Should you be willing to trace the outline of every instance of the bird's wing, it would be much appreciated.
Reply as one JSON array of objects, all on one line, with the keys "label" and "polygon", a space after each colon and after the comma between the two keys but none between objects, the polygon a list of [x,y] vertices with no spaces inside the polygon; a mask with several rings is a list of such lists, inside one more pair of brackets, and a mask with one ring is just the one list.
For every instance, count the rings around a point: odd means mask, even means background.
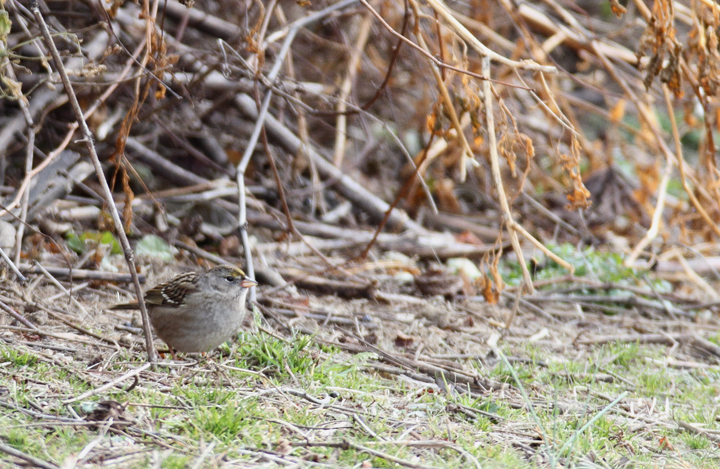
[{"label": "bird's wing", "polygon": [[152,305],[159,305],[178,306],[182,305],[187,294],[197,290],[198,273],[194,272],[188,272],[179,275],[167,282],[158,285],[147,291],[145,295],[145,302]]}]

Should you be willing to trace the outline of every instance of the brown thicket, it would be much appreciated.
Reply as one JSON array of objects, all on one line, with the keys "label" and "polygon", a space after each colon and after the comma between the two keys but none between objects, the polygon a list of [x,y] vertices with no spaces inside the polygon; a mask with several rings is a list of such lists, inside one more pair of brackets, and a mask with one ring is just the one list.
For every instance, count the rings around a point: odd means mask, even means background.
[{"label": "brown thicket", "polygon": [[[252,274],[251,240],[291,241],[297,252],[314,252],[324,263],[315,272],[345,271],[378,249],[440,259],[456,256],[480,257],[486,272],[477,286],[494,302],[503,286],[496,269],[499,253],[513,252],[524,268],[524,290],[534,291],[524,257],[537,249],[571,271],[571,265],[545,247],[550,243],[607,245],[626,254],[625,264],[643,268],[696,253],[715,263],[720,225],[720,175],[716,163],[720,11],[709,1],[560,2],[545,0],[517,4],[509,0],[375,2],[348,0],[335,3],[259,2],[39,2],[38,9],[10,0],[0,16],[2,127],[0,134],[0,179],[5,193],[3,218],[19,228],[17,245],[8,255],[17,263],[46,250],[65,251],[63,236],[71,229],[121,229],[132,237],[150,232],[212,260],[214,252],[226,258],[245,256]],[[123,218],[119,228],[95,174],[87,166],[89,150],[97,152]],[[38,17],[44,17],[70,77],[71,93],[64,88],[39,29]],[[89,147],[70,105],[75,94],[93,137]],[[343,250],[342,262],[326,256]]]}]

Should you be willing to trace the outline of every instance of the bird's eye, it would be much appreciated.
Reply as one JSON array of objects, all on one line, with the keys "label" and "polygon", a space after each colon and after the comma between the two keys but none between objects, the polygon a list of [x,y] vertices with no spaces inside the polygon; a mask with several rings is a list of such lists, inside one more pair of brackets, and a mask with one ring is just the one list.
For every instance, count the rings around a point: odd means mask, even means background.
[{"label": "bird's eye", "polygon": [[226,280],[231,283],[235,281],[236,279],[236,278],[232,276],[228,276],[224,278],[226,279],[224,280]]}]

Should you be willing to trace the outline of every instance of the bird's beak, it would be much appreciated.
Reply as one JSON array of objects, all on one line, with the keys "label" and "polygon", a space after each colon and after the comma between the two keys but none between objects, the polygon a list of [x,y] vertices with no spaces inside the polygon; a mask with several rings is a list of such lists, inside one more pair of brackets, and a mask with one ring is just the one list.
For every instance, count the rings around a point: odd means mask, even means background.
[{"label": "bird's beak", "polygon": [[243,279],[241,283],[241,286],[245,288],[249,288],[257,286],[259,284],[256,281],[248,278],[244,279]]}]

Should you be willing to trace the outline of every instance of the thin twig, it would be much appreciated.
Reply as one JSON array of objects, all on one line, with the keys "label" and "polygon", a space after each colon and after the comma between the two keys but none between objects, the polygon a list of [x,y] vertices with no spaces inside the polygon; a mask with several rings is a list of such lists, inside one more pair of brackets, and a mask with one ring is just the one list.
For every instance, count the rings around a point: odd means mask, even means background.
[{"label": "thin twig", "polygon": [[[455,18],[445,4],[440,0],[427,0],[427,2],[452,27],[461,38],[467,42],[482,56],[508,66],[514,69],[521,69],[544,72],[553,74],[558,72],[554,66],[542,66],[532,60],[514,61],[499,54],[486,47]],[[489,69],[487,72],[483,70],[482,75],[490,80]]]},{"label": "thin twig", "polygon": [[9,314],[17,320],[29,328],[34,330],[38,330],[37,326],[31,323],[21,315],[5,304],[4,302],[0,301],[0,308]]},{"label": "thin twig", "polygon": [[370,31],[372,24],[372,16],[367,12],[362,19],[360,24],[355,46],[352,50],[351,56],[349,60],[346,75],[340,87],[340,91],[337,104],[337,113],[335,129],[335,141],[333,153],[333,163],[340,168],[344,159],[347,134],[347,116],[345,112],[347,108],[346,102],[350,95],[354,83],[358,74],[361,56],[367,42],[370,36]]},{"label": "thin twig", "polygon": [[[0,250],[0,255],[9,267],[15,274],[20,282],[20,283],[24,283],[27,281],[26,277],[22,275],[22,274],[15,263],[11,261],[9,257],[1,247]],[[24,226],[24,223],[21,223],[20,226]]]},{"label": "thin twig", "polygon": [[[36,131],[35,125],[29,109],[27,98],[18,90],[16,98],[25,121],[28,133],[26,151],[25,174],[29,174],[32,170]],[[14,264],[19,264],[20,256],[22,249],[22,243],[29,202],[29,191],[24,191],[20,216],[20,222],[16,233],[15,246]],[[3,59],[5,72],[11,80],[17,82],[17,79],[11,62],[6,55]],[[5,49],[5,41],[0,41],[0,52],[7,52]],[[16,267],[9,263],[16,274],[19,274]],[[25,279],[21,274],[17,277],[24,283]],[[12,86],[9,90],[13,91]]]},{"label": "thin twig", "polygon": [[48,28],[38,6],[38,0],[31,0],[30,8],[40,28],[46,44],[50,51],[57,70],[60,75],[62,82],[81,131],[90,156],[96,171],[97,177],[102,187],[105,198],[112,217],[116,232],[119,237],[129,271],[132,276],[136,294],[143,321],[148,361],[154,364],[158,362],[152,339],[150,323],[134,261],[134,253],[129,243],[126,235],[110,189],[104,175],[103,169],[93,143],[93,137],[88,127],[60,56],[51,36]]},{"label": "thin twig", "polygon": [[59,469],[59,466],[39,459],[20,451],[1,442],[0,443],[0,452],[3,452],[9,455],[23,460],[33,465],[42,469]]},{"label": "thin twig", "polygon": [[[459,162],[460,176],[460,182],[465,182],[467,175],[467,165],[469,160],[475,166],[480,165],[474,160],[472,150],[468,142],[457,114],[453,100],[438,67],[434,66],[431,61],[430,67],[436,82],[437,87],[445,103],[443,109],[449,115],[451,122],[456,134],[455,138],[460,141],[461,155]],[[420,47],[430,54],[429,48],[426,44],[422,34],[418,34],[417,37]]]},{"label": "thin twig", "polygon": [[135,376],[153,365],[152,363],[146,363],[134,369],[111,381],[99,387],[86,392],[76,397],[62,401],[63,404],[69,404],[86,399],[90,397],[98,394],[106,390],[127,379]]},{"label": "thin twig", "polygon": [[579,429],[573,433],[570,439],[567,440],[557,454],[564,455],[566,450],[568,450],[574,444],[576,439],[586,430],[594,424],[598,420],[601,418],[615,406],[623,400],[629,393],[628,391],[624,391],[614,400],[599,412],[592,417],[588,422]]},{"label": "thin twig", "polygon": [[[44,269],[53,276],[68,277],[78,280],[94,280],[114,282],[128,283],[133,281],[133,276],[129,274],[99,271],[83,269],[74,269],[58,267],[44,267]],[[27,274],[39,274],[43,273],[40,267],[27,264],[19,264],[19,270]],[[145,274],[136,274],[140,283],[144,283],[146,279]]]},{"label": "thin twig", "polygon": [[394,200],[388,208],[383,218],[377,227],[372,238],[366,246],[362,253],[358,257],[359,260],[363,260],[367,258],[370,250],[377,240],[380,234],[383,230],[389,219],[392,212],[402,199],[406,197],[415,180],[415,178],[422,179],[422,175],[420,172],[420,168],[426,160],[428,156],[429,150],[436,136],[435,132],[431,133],[427,144],[419,161],[418,165],[415,166],[413,174],[405,183]]},{"label": "thin twig", "polygon": [[387,453],[364,446],[345,440],[339,442],[308,441],[304,442],[294,442],[292,445],[302,447],[320,447],[339,448],[344,450],[353,449],[357,451],[368,453],[370,455],[384,459],[388,461],[393,462],[402,466],[418,469],[434,469],[433,467],[415,463],[404,459],[398,458]]},{"label": "thin twig", "polygon": [[212,451],[215,446],[215,442],[212,442],[208,445],[207,445],[198,458],[189,469],[200,469],[202,466],[204,461]]},{"label": "thin twig", "polygon": [[[523,85],[516,85],[509,83],[490,79],[484,75],[478,74],[468,70],[453,66],[442,61],[430,54],[401,34],[396,32],[372,6],[365,0],[359,0],[365,7],[369,9],[382,25],[392,34],[402,41],[406,43],[426,56],[436,65],[441,68],[451,70],[458,73],[463,74],[482,80],[488,80],[512,88],[526,89]],[[554,70],[554,66],[550,68]]]},{"label": "thin twig", "polygon": [[[246,272],[249,278],[254,278],[254,271],[247,227],[247,213],[245,195],[245,173],[259,137],[264,126],[273,92],[270,87],[266,92],[260,108],[256,107],[258,114],[253,132],[247,144],[246,149],[236,168],[237,176],[239,206],[238,225],[246,261]],[[316,21],[337,10],[342,9],[354,3],[358,0],[344,0],[314,13],[291,24],[282,46],[276,57],[276,61],[266,77],[272,84],[278,76],[285,58],[296,35],[301,28]],[[249,300],[252,304],[256,301],[256,288],[252,287]]]},{"label": "thin twig", "polygon": [[50,333],[36,328],[35,329],[29,328],[4,325],[0,325],[0,329],[34,334],[45,337],[50,337],[71,342],[75,342],[98,347],[116,350],[118,349],[118,347],[94,342],[87,340],[77,338],[73,338],[66,335]]},{"label": "thin twig", "polygon": [[[499,201],[501,206],[512,245],[522,270],[524,286],[529,294],[533,294],[534,290],[530,273],[526,265],[516,231],[517,227],[513,219],[505,192],[499,165],[499,158],[496,139],[493,109],[493,97],[492,86],[489,81],[483,81],[483,91],[487,126],[492,174]],[[486,56],[482,58],[482,73],[486,76],[490,77],[490,58]]]},{"label": "thin twig", "polygon": [[[55,286],[68,296],[72,303],[85,314],[85,317],[88,318],[89,314],[87,310],[80,303],[55,277],[51,274],[38,262],[36,262],[35,265]],[[72,277],[72,269],[70,272]]]}]

